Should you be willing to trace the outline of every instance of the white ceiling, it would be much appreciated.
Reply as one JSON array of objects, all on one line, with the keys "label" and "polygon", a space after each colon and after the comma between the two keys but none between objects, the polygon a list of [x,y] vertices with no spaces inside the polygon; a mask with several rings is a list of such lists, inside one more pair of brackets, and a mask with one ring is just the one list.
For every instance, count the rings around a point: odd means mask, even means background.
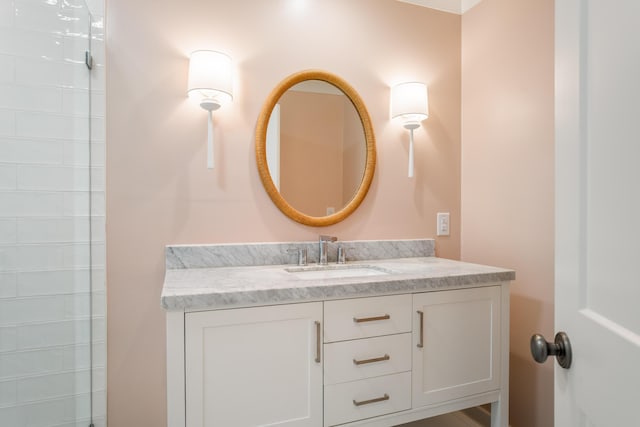
[{"label": "white ceiling", "polygon": [[404,2],[448,12],[462,15],[481,1],[482,0],[397,0]]}]

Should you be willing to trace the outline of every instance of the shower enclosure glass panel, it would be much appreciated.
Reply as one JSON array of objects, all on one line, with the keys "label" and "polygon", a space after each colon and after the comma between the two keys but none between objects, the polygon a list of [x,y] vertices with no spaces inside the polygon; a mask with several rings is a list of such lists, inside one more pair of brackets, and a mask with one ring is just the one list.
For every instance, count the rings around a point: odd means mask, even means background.
[{"label": "shower enclosure glass panel", "polygon": [[104,253],[103,170],[101,151],[104,146],[103,113],[93,114],[92,92],[101,97],[100,83],[84,63],[92,44],[101,44],[101,36],[92,38],[91,29],[96,26],[83,0],[3,0],[0,10],[0,425],[15,427],[31,426],[48,427],[104,426]]}]

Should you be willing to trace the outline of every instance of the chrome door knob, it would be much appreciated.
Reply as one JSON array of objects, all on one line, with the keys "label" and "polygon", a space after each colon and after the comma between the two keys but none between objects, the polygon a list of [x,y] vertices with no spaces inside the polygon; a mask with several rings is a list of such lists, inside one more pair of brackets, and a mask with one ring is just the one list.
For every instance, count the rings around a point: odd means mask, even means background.
[{"label": "chrome door knob", "polygon": [[560,366],[566,369],[570,369],[572,358],[571,345],[568,337],[565,332],[558,332],[553,343],[547,342],[543,336],[539,334],[532,335],[530,344],[532,356],[536,362],[541,363],[545,362],[548,356],[556,356],[556,359]]}]

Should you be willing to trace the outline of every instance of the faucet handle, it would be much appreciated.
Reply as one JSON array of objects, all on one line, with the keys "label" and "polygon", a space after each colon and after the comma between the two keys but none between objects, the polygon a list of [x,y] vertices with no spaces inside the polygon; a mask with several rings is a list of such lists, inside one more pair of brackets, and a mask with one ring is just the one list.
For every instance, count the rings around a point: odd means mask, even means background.
[{"label": "faucet handle", "polygon": [[334,242],[338,240],[338,238],[334,236],[322,235],[320,235],[319,238],[320,241],[327,241]]},{"label": "faucet handle", "polygon": [[296,253],[297,255],[297,265],[302,266],[308,265],[307,264],[307,249],[305,246],[304,248],[290,249],[287,250],[288,253]]}]

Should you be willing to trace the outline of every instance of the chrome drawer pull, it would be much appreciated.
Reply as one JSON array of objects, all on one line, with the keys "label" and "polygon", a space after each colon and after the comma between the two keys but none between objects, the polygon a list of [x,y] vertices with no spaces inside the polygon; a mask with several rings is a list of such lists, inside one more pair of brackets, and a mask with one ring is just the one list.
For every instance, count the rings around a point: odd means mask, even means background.
[{"label": "chrome drawer pull", "polygon": [[353,404],[356,406],[360,406],[379,402],[386,401],[390,399],[389,395],[385,393],[383,397],[380,397],[368,400],[363,401],[359,401],[353,400]]},{"label": "chrome drawer pull", "polygon": [[380,357],[362,360],[359,360],[353,359],[353,363],[356,365],[359,365],[372,363],[390,360],[390,356],[388,354],[384,354],[386,355]]},{"label": "chrome drawer pull", "polygon": [[388,320],[390,319],[390,315],[389,314],[385,314],[385,315],[373,317],[363,318],[358,318],[354,317],[353,320],[356,323],[360,323],[367,322],[384,320]]}]

